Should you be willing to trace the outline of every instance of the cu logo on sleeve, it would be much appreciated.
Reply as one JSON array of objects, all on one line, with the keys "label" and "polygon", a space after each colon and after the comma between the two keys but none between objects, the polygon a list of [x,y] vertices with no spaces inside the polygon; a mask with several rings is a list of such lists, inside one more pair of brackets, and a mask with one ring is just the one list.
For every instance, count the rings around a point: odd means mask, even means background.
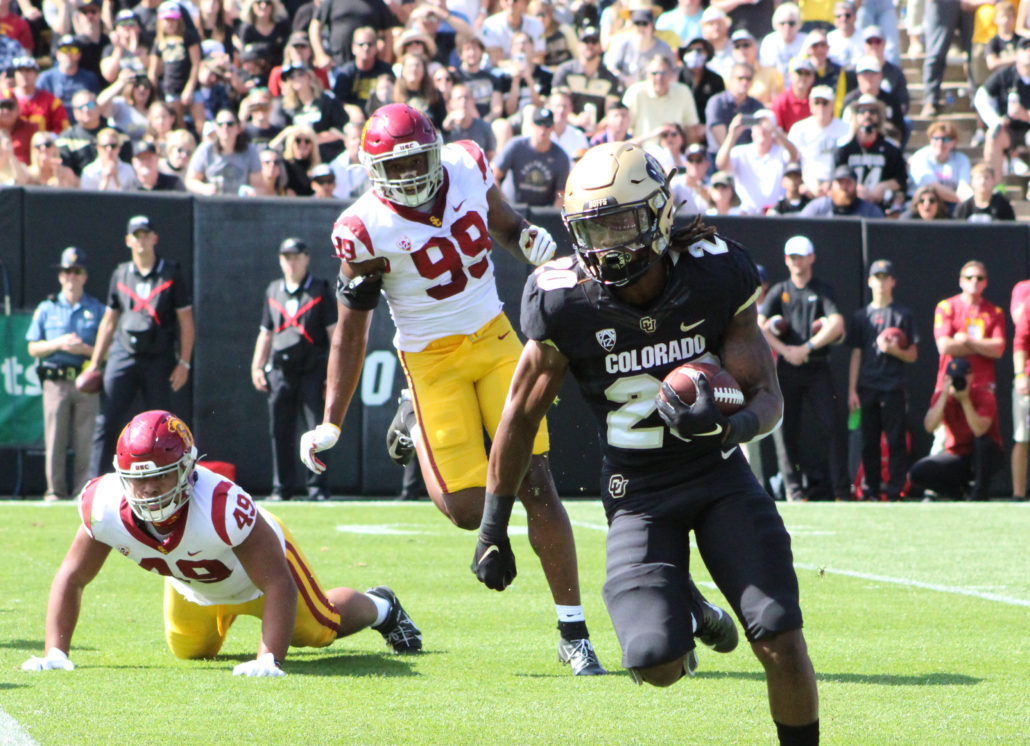
[{"label": "cu logo on sleeve", "polygon": [[620,498],[625,496],[629,481],[620,474],[614,474],[610,477],[608,486],[609,492],[612,498]]}]

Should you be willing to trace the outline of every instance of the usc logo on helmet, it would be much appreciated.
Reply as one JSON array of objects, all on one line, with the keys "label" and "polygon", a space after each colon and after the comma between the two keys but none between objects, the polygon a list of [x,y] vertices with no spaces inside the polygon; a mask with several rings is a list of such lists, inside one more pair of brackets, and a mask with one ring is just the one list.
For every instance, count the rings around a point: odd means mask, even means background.
[{"label": "usc logo on helmet", "polygon": [[186,449],[190,449],[194,446],[192,435],[188,427],[183,421],[176,417],[172,417],[167,421],[166,426],[169,431],[177,434],[182,440]]}]

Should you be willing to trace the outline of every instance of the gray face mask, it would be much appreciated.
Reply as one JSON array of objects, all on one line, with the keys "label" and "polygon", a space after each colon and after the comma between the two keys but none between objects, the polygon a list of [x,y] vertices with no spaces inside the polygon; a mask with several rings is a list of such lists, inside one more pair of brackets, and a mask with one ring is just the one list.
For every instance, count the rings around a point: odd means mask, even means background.
[{"label": "gray face mask", "polygon": [[703,66],[705,62],[706,55],[702,52],[698,50],[692,50],[683,55],[683,61],[686,67],[692,69],[696,69]]}]

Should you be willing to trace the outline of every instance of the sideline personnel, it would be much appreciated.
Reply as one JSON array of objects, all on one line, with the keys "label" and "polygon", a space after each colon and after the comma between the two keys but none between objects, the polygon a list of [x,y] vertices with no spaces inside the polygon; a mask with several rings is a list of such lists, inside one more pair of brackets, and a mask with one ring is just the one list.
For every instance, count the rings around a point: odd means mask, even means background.
[{"label": "sideline personnel", "polygon": [[[45,465],[47,484],[46,501],[65,499],[84,485],[89,476],[89,455],[95,421],[99,410],[99,395],[79,392],[75,386],[75,378],[92,354],[104,307],[103,302],[84,292],[87,275],[85,252],[75,247],[68,247],[61,253],[58,276],[61,292],[49,296],[37,307],[26,335],[29,354],[39,359],[37,371],[43,390]],[[66,452],[70,442],[74,453],[73,482],[71,491],[67,483]]]},{"label": "sideline personnel", "polygon": [[[323,395],[329,352],[329,341],[337,320],[336,302],[327,280],[314,277],[308,273],[310,258],[305,241],[290,236],[280,243],[278,252],[283,278],[270,283],[266,290],[260,331],[255,346],[251,368],[252,381],[257,390],[268,393],[273,462],[273,500],[290,500],[296,485],[296,426],[298,414],[303,414],[306,429],[312,429],[319,424],[324,404]],[[307,472],[307,491],[310,499],[324,500],[329,498],[327,473]]]},{"label": "sideline personnel", "polygon": [[[131,417],[130,409],[137,392],[142,392],[144,409],[165,409],[169,406],[170,394],[182,388],[188,379],[195,335],[195,330],[189,289],[184,280],[178,263],[158,257],[155,250],[159,238],[146,215],[136,215],[128,221],[125,241],[131,252],[131,261],[118,265],[111,278],[107,301],[90,364],[90,368],[100,368],[110,348],[110,355],[104,375],[104,390],[100,414],[97,419],[90,468],[92,476],[99,476],[113,458],[118,433]],[[175,349],[177,323],[179,330],[179,354]]]}]

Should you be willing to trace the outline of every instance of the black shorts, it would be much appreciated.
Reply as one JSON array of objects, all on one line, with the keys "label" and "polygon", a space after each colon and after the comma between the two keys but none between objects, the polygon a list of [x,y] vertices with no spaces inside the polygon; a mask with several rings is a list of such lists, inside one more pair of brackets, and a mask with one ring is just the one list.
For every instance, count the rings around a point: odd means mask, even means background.
[{"label": "black shorts", "polygon": [[694,647],[689,585],[689,532],[693,529],[700,554],[714,581],[732,607],[750,641],[802,627],[802,618],[789,536],[770,496],[762,489],[739,452],[700,479],[644,494],[632,492],[633,477],[629,476],[626,496],[613,501],[607,542],[607,577],[604,587],[604,599],[623,650],[624,668],[646,667],[676,660]]}]

